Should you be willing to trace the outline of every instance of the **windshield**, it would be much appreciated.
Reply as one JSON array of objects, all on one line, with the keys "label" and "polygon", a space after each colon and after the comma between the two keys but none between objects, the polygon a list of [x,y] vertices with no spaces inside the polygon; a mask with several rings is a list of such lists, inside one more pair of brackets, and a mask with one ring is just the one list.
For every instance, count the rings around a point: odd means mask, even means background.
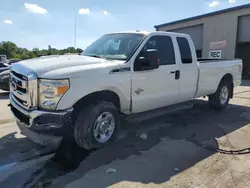
[{"label": "windshield", "polygon": [[85,49],[82,55],[88,56],[97,57],[108,59],[125,60],[129,59],[128,58],[133,52],[145,36],[142,34],[128,34],[120,33],[118,34],[109,34],[105,35],[98,39],[93,43]]}]

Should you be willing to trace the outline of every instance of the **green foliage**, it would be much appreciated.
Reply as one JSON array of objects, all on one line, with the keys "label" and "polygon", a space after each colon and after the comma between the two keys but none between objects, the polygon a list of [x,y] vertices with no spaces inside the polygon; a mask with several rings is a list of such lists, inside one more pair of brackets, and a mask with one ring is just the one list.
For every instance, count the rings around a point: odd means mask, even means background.
[{"label": "green foliage", "polygon": [[69,47],[65,49],[61,49],[51,48],[51,46],[50,45],[48,49],[43,49],[35,48],[30,51],[25,48],[16,47],[18,46],[12,42],[8,41],[4,41],[0,42],[0,54],[2,54],[6,55],[8,59],[14,58],[21,59],[28,59],[37,57],[41,56],[54,55],[61,55],[69,53],[81,53],[83,50],[79,48],[75,49],[74,47]]}]

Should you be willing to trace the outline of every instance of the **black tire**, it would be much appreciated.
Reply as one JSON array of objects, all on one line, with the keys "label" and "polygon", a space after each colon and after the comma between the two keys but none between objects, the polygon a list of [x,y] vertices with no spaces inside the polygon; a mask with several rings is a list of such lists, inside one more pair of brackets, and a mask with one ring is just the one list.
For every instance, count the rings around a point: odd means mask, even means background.
[{"label": "black tire", "polygon": [[[102,147],[107,144],[115,140],[120,126],[119,113],[116,106],[113,103],[105,101],[100,101],[95,104],[92,104],[85,107],[80,111],[76,119],[74,130],[74,137],[76,142],[79,146],[80,147],[89,150]],[[112,114],[114,118],[115,123],[115,127],[112,135],[110,139],[104,143],[102,143],[98,142],[94,136],[94,126],[97,119],[103,112],[107,112]]]},{"label": "black tire", "polygon": [[[209,96],[209,102],[212,107],[216,109],[224,109],[228,105],[230,98],[231,88],[232,90],[231,85],[231,83],[226,81],[224,81],[222,80],[219,85],[216,92],[213,94]],[[228,92],[227,95],[227,99],[222,104],[221,96],[221,92],[223,88],[224,88],[226,87]]]}]

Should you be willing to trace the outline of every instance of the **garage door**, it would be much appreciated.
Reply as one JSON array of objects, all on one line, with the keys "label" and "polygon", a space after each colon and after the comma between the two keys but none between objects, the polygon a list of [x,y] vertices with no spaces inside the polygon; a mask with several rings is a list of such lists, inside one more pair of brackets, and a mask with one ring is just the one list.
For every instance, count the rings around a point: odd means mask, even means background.
[{"label": "garage door", "polygon": [[248,16],[243,16],[239,17],[238,28],[238,42],[250,42],[250,15],[246,15]]},{"label": "garage door", "polygon": [[242,59],[243,63],[243,79],[250,79],[250,52],[249,54],[250,50],[250,42],[248,43],[238,43],[237,48],[237,52],[236,57]]},{"label": "garage door", "polygon": [[238,22],[238,29],[237,44],[236,57],[242,59],[243,61],[243,78],[248,79],[250,78],[250,38],[250,15],[246,15],[248,16],[243,16],[239,17]]},{"label": "garage door", "polygon": [[203,41],[203,25],[198,25],[194,26],[188,27],[172,30],[171,31],[171,32],[184,33],[190,35],[194,43],[197,53],[197,54],[200,58],[201,54]]}]

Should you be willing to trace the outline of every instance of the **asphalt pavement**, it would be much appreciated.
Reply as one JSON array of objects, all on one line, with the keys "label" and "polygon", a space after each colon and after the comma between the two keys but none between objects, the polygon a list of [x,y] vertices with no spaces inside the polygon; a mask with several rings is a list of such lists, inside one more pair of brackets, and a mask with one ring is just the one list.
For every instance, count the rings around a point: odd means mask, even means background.
[{"label": "asphalt pavement", "polygon": [[[230,150],[241,150],[250,147],[250,81],[246,81],[235,90],[235,96],[228,107],[221,112],[210,108],[205,99],[195,100],[193,108],[168,114],[162,114],[157,117],[137,123],[129,123],[124,121],[120,139],[106,147],[92,151],[87,151],[79,148],[73,143],[64,143],[55,151],[50,148],[44,148],[36,145],[20,134],[13,118],[8,108],[8,93],[0,93],[0,188],[35,187],[100,188],[106,187],[129,188],[147,188],[164,187],[193,188],[250,187],[250,156],[247,149],[244,154],[229,152]],[[223,151],[228,152],[224,155]]]}]

